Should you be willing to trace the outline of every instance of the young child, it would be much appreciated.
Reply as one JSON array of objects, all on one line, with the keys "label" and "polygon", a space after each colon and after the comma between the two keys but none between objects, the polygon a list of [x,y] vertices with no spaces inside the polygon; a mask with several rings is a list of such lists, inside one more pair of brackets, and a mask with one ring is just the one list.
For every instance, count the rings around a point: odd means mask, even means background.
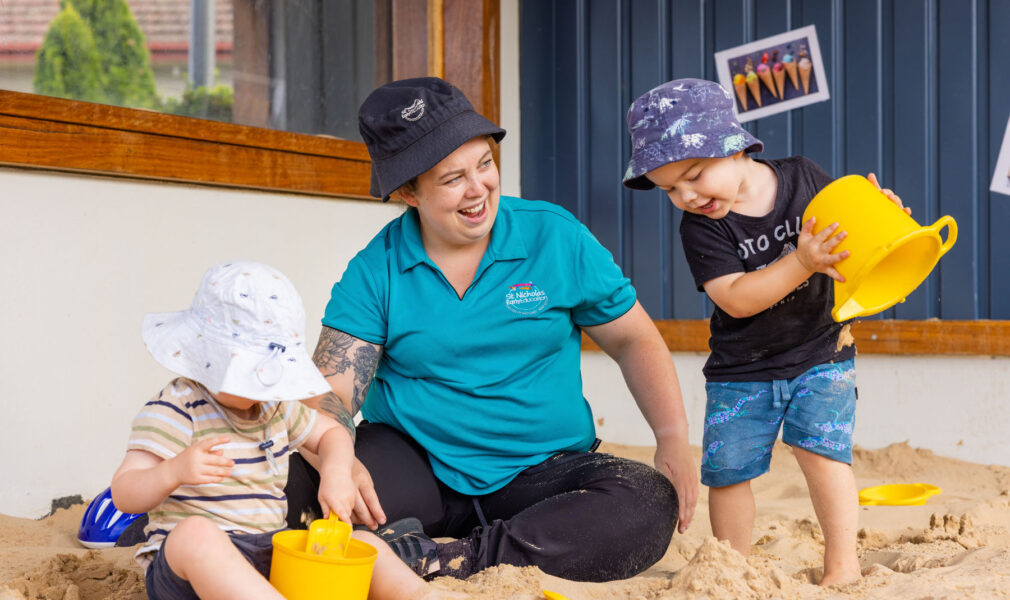
[{"label": "young child", "polygon": [[[268,582],[272,554],[271,536],[285,525],[287,502],[284,494],[290,451],[302,446],[321,456],[319,499],[324,516],[332,511],[349,522],[357,491],[350,478],[354,444],[347,429],[298,401],[325,393],[330,388],[304,349],[305,317],[301,299],[290,282],[279,271],[255,262],[231,262],[212,267],[205,275],[189,310],[145,316],[142,335],[149,351],[161,365],[181,376],[168,383],[136,416],[125,457],[111,483],[114,504],[125,512],[149,514],[146,538],[135,558],[146,570],[146,585],[150,599],[223,598],[283,598]],[[353,534],[378,549],[369,598],[429,597],[426,584],[395,556],[386,544],[367,531]]]},{"label": "young child", "polygon": [[[734,116],[732,96],[715,82],[682,78],[659,86],[636,99],[626,115],[633,149],[623,184],[633,189],[661,188],[684,214],[679,231],[695,284],[716,304],[711,320],[710,355],[705,366],[707,402],[703,440],[702,483],[710,487],[709,504],[713,533],[744,555],[749,555],[755,508],[750,481],[768,471],[772,449],[781,426],[783,441],[791,447],[804,474],[825,541],[823,586],[860,578],[856,549],[857,491],[851,465],[851,440],[856,400],[854,349],[845,324],[833,322],[830,312],[833,302],[832,278],[842,280],[834,266],[849,253],[830,254],[846,235],[833,223],[813,236],[814,219],[801,223],[802,214],[812,197],[832,179],[816,164],[802,157],[771,160],[751,159],[747,153],[763,150],[763,144],[742,128]],[[887,189],[882,191],[901,207],[900,199]]]}]

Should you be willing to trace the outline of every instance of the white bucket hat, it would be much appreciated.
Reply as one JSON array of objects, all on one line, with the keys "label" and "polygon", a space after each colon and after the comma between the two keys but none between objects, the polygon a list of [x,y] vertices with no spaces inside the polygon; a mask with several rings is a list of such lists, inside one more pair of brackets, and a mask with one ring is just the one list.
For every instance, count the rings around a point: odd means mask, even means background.
[{"label": "white bucket hat", "polygon": [[266,401],[293,401],[313,397],[329,391],[330,387],[308,355],[305,346],[305,314],[301,298],[292,284],[282,273],[266,265],[249,261],[233,261],[211,267],[204,276],[190,308],[179,312],[147,314],[143,320],[142,335],[147,348],[161,365],[178,374],[198,382],[213,393],[222,392],[253,400]]}]

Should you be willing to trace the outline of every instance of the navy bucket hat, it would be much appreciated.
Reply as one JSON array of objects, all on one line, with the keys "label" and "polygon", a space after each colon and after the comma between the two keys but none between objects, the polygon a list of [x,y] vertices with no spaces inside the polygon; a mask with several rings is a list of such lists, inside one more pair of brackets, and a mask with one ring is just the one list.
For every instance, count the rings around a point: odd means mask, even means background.
[{"label": "navy bucket hat", "polygon": [[730,156],[740,151],[761,152],[764,144],[743,128],[735,117],[732,95],[717,83],[698,79],[678,79],[663,84],[640,96],[630,107],[627,114],[628,129],[631,136],[631,157],[622,183],[632,189],[647,190],[656,187],[644,174],[669,163],[694,158],[720,158]]},{"label": "navy bucket hat", "polygon": [[389,199],[390,194],[415,177],[427,171],[467,141],[479,136],[490,135],[498,143],[506,135],[504,130],[476,112],[471,104],[458,88],[437,77],[422,77],[395,81],[377,88],[364,101],[359,109],[358,118],[359,130],[372,160],[370,194],[385,201]]}]

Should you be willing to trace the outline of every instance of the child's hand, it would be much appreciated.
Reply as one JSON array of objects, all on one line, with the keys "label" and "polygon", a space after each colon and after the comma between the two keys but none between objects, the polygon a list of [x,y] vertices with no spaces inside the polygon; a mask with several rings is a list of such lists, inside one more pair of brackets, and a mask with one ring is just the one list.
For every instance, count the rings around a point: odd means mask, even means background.
[{"label": "child's hand", "polygon": [[343,522],[351,523],[351,517],[357,495],[357,488],[349,473],[345,476],[322,476],[321,478],[318,496],[323,518],[327,518],[332,510]]},{"label": "child's hand", "polygon": [[848,250],[835,254],[830,254],[846,237],[847,233],[843,231],[836,233],[840,224],[835,223],[825,228],[817,234],[812,234],[816,219],[812,217],[803,224],[799,237],[795,254],[799,262],[807,271],[824,273],[842,283],[846,279],[834,268],[835,264],[847,258],[849,254]]},{"label": "child's hand", "polygon": [[900,197],[895,194],[890,188],[881,188],[881,187],[874,173],[868,173],[867,179],[880,191],[900,208],[902,208],[907,215],[910,215],[911,211],[911,207],[904,207]]},{"label": "child's hand", "polygon": [[231,469],[234,465],[234,461],[223,456],[223,451],[219,449],[215,450],[211,448],[231,441],[228,435],[205,439],[189,447],[181,453],[168,461],[172,474],[180,484],[194,485],[210,483],[218,483],[231,474]]}]

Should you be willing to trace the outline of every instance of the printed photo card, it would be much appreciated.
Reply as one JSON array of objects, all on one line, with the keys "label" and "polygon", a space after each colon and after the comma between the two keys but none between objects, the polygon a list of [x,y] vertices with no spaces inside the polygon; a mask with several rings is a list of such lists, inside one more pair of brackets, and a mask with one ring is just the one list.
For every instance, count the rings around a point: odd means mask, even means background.
[{"label": "printed photo card", "polygon": [[720,85],[732,91],[736,99],[735,106],[738,119],[745,122],[829,99],[828,86],[815,27],[811,25],[735,47],[716,52],[714,56]]}]

